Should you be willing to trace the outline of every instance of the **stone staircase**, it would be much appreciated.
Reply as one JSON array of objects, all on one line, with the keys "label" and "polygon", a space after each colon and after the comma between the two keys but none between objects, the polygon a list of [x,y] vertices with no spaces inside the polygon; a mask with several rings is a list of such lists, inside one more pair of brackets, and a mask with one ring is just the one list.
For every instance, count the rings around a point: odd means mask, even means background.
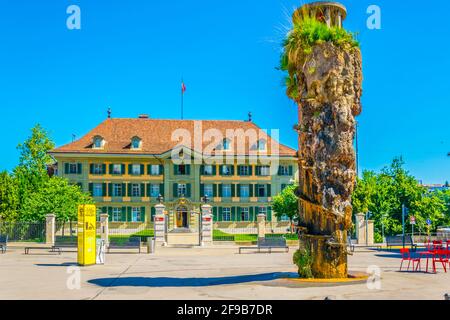
[{"label": "stone staircase", "polygon": [[198,246],[199,244],[199,233],[197,232],[193,232],[188,229],[182,228],[177,228],[167,233],[167,244],[170,246]]}]

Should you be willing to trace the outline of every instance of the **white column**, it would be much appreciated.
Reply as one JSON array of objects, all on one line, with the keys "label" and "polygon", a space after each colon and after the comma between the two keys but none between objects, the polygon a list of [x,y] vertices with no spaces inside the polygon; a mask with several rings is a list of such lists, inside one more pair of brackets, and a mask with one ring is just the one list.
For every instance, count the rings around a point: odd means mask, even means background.
[{"label": "white column", "polygon": [[100,214],[100,230],[101,238],[104,242],[105,246],[108,246],[109,244],[109,223],[108,221],[109,215],[105,213],[101,213],[103,214]]},{"label": "white column", "polygon": [[201,245],[211,245],[213,242],[213,224],[212,209],[211,205],[205,204],[201,206],[201,217],[202,221],[201,226],[201,234],[202,240]]},{"label": "white column", "polygon": [[155,215],[154,228],[154,232],[155,244],[163,246],[167,245],[166,241],[165,232],[165,223],[166,217],[164,213],[166,207],[162,204],[158,204],[156,205],[155,206]]},{"label": "white column", "polygon": [[49,245],[53,246],[55,243],[55,234],[56,230],[55,221],[56,215],[54,214],[47,214],[46,217],[46,244]]},{"label": "white column", "polygon": [[355,225],[357,242],[359,244],[365,244],[366,239],[365,234],[365,214],[361,213],[357,213],[359,214],[356,214],[356,227]]},{"label": "white column", "polygon": [[266,218],[265,214],[258,214],[257,219],[258,239],[259,238],[265,238],[265,222]]},{"label": "white column", "polygon": [[331,27],[331,13],[329,8],[328,7],[325,11],[325,17],[326,23],[328,27]]}]

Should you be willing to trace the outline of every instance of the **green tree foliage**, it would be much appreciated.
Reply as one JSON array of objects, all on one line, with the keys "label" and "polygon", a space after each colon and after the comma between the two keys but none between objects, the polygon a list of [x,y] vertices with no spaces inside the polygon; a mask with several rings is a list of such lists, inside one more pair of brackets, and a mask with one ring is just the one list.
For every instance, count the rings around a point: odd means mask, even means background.
[{"label": "green tree foliage", "polygon": [[[379,174],[371,171],[364,171],[361,179],[358,179],[356,187],[352,196],[352,201],[354,214],[359,213],[371,212],[374,221],[377,238],[381,238],[382,230],[384,230],[384,235],[393,235],[402,233],[402,203],[409,209],[409,215],[415,216],[416,220],[415,230],[426,232],[426,220],[431,219],[433,228],[448,223],[449,219],[448,209],[445,205],[445,200],[444,195],[440,195],[435,192],[430,192],[419,184],[417,180],[404,169],[404,162],[400,157],[393,160],[390,166],[383,168]],[[411,232],[411,227],[408,217],[406,219],[406,232]]]},{"label": "green tree foliage", "polygon": [[5,171],[0,173],[0,220],[7,221],[16,220],[18,215],[19,201],[19,196],[17,184],[15,179],[7,172]]},{"label": "green tree foliage", "polygon": [[274,197],[272,203],[272,207],[275,212],[276,217],[279,219],[283,216],[287,216],[292,223],[293,218],[294,219],[298,217],[298,199],[295,193],[297,186],[293,185],[289,185],[281,191],[282,192]]},{"label": "green tree foliage", "polygon": [[25,199],[22,210],[22,220],[32,221],[45,220],[45,215],[49,213],[54,213],[58,221],[68,221],[77,219],[77,209],[79,204],[88,204],[93,203],[92,198],[88,194],[83,192],[78,186],[68,184],[66,179],[58,177],[53,177],[47,180],[38,190]]}]

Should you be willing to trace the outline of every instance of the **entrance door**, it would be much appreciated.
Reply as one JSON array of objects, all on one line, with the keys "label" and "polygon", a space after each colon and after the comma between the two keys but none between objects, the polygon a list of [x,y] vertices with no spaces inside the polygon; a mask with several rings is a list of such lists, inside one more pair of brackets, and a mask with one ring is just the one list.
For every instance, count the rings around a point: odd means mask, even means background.
[{"label": "entrance door", "polygon": [[179,207],[177,210],[176,219],[176,224],[177,228],[188,228],[189,225],[188,220],[188,215],[187,208],[183,207]]}]

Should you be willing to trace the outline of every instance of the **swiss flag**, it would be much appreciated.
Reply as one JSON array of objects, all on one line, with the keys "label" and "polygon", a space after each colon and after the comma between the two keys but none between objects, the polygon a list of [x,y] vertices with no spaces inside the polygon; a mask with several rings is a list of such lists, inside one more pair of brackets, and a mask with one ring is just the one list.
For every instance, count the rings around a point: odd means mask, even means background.
[{"label": "swiss flag", "polygon": [[184,95],[185,90],[186,92],[186,87],[183,81],[181,85],[181,90]]}]

